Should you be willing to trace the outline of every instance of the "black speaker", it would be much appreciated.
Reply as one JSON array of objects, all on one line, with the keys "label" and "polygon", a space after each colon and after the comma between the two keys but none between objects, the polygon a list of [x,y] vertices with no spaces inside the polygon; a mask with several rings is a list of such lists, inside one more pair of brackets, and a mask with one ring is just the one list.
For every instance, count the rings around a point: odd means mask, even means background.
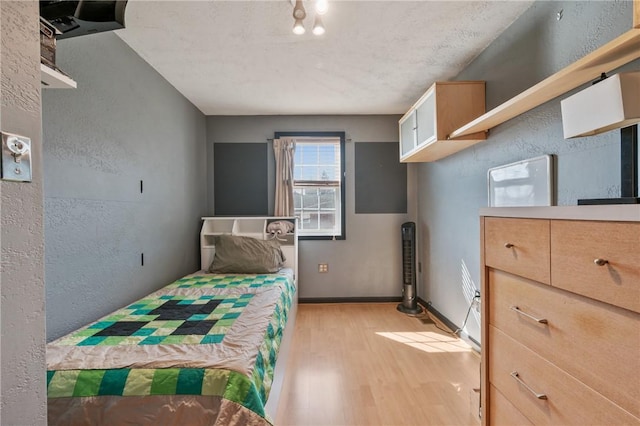
[{"label": "black speaker", "polygon": [[40,0],[40,16],[46,20],[60,32],[56,38],[61,39],[107,31],[124,28],[124,17],[127,0],[82,0],[78,1],[56,0]]},{"label": "black speaker", "polygon": [[417,304],[416,295],[416,226],[414,222],[407,222],[401,225],[402,247],[402,302],[396,308],[401,312],[411,314],[418,314],[422,312],[422,308]]}]

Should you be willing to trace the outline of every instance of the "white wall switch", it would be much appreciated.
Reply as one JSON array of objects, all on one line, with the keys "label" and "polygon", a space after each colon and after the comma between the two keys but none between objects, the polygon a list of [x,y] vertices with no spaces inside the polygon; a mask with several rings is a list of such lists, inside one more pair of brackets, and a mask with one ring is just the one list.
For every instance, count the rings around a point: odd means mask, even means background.
[{"label": "white wall switch", "polygon": [[32,180],[31,162],[31,142],[30,138],[9,133],[0,132],[2,141],[2,180],[29,182]]}]

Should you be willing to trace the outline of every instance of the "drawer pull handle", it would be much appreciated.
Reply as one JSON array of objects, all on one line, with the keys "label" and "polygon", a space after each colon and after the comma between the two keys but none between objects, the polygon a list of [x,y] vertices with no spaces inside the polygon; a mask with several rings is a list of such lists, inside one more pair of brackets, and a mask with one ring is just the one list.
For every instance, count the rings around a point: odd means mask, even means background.
[{"label": "drawer pull handle", "polygon": [[510,373],[510,374],[516,381],[524,387],[536,397],[537,399],[546,400],[548,399],[546,395],[547,394],[538,393],[536,392],[530,387],[520,378],[518,372],[514,371]]},{"label": "drawer pull handle", "polygon": [[513,248],[514,246],[514,244],[510,243],[505,243],[504,246],[506,248]]},{"label": "drawer pull handle", "polygon": [[603,266],[609,263],[608,260],[599,258],[598,258],[594,260],[594,263],[599,266]]},{"label": "drawer pull handle", "polygon": [[548,320],[543,318],[542,319],[538,318],[535,317],[521,310],[520,310],[518,306],[511,306],[510,309],[521,315],[533,320],[534,321],[538,323],[544,324],[548,324]]}]

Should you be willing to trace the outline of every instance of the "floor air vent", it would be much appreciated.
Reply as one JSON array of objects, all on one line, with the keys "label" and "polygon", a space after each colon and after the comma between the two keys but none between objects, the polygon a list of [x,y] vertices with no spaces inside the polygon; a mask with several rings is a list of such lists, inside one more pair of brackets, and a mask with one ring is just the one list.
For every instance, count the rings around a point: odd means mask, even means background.
[{"label": "floor air vent", "polygon": [[422,308],[417,304],[416,295],[416,227],[414,222],[406,222],[401,226],[402,242],[402,273],[403,277],[402,302],[397,307],[398,310],[406,314],[418,314],[422,312]]}]

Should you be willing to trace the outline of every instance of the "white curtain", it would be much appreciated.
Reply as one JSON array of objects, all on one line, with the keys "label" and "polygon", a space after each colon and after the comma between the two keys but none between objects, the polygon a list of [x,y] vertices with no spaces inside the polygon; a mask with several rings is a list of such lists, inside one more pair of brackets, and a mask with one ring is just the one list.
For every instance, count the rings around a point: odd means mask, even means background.
[{"label": "white curtain", "polygon": [[294,162],[295,142],[295,138],[281,138],[279,139],[274,139],[273,143],[275,158],[276,173],[275,194],[275,201],[274,216],[294,216],[293,185],[293,174]]}]

